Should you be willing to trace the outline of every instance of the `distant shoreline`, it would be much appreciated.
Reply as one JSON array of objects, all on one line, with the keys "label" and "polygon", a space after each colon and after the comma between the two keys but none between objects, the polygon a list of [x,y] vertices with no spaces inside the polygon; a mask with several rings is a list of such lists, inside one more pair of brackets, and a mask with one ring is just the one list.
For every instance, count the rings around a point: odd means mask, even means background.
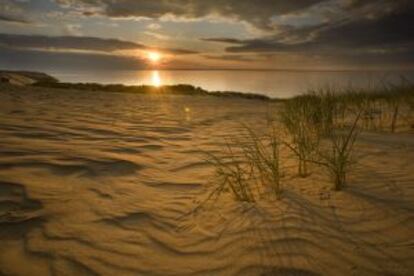
[{"label": "distant shoreline", "polygon": [[30,85],[33,87],[38,87],[59,89],[66,90],[93,91],[99,92],[120,93],[147,94],[157,94],[178,95],[201,96],[229,97],[233,97],[266,101],[281,101],[284,99],[274,98],[256,93],[250,93],[231,91],[210,91],[188,84],[164,85],[158,87],[150,85],[134,85],[112,84],[86,83],[48,82],[37,82]]},{"label": "distant shoreline", "polygon": [[0,83],[2,84],[26,87],[38,87],[68,90],[91,91],[103,92],[120,93],[151,94],[161,94],[180,95],[201,96],[234,97],[248,99],[263,100],[267,101],[271,100],[278,101],[279,99],[260,94],[231,91],[210,91],[188,84],[164,85],[158,87],[149,85],[131,85],[117,84],[85,83],[61,82],[56,78],[45,73],[28,71],[0,71]]},{"label": "distant shoreline", "polygon": [[[142,84],[124,84],[120,82],[109,83],[81,81],[81,82],[74,81],[62,82],[57,78],[46,73],[40,72],[26,71],[0,70],[0,83],[8,83],[16,85],[72,90],[89,91],[146,94],[162,94],[200,96],[233,97],[270,101],[283,101],[293,98],[302,94],[294,95],[290,97],[272,97],[259,92],[254,92],[235,90],[210,90],[206,89],[201,86],[184,82],[180,83],[160,85]],[[296,70],[291,72],[301,73],[306,72],[318,72],[316,71],[300,71]],[[259,71],[257,70],[246,70],[240,69],[236,71]],[[198,71],[194,70],[180,69],[179,71]],[[199,70],[202,71],[218,71],[216,70]],[[151,72],[155,70],[139,70]],[[261,70],[264,71],[277,71],[275,70]],[[82,72],[77,72],[77,74],[82,75]],[[372,91],[373,87],[367,89]],[[334,72],[332,71],[324,71],[327,72]],[[62,75],[58,73],[57,76]]]}]

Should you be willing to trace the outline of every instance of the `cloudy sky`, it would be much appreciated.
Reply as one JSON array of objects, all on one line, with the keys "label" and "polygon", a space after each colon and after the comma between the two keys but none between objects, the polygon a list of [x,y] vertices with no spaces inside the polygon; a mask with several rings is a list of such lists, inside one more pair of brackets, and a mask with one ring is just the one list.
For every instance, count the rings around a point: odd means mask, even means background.
[{"label": "cloudy sky", "polygon": [[[55,70],[135,70],[147,68],[170,69],[297,69],[301,70],[382,69],[414,69],[414,1],[410,0],[0,0],[0,69]],[[147,57],[149,52],[158,52],[161,57],[157,63]]]}]

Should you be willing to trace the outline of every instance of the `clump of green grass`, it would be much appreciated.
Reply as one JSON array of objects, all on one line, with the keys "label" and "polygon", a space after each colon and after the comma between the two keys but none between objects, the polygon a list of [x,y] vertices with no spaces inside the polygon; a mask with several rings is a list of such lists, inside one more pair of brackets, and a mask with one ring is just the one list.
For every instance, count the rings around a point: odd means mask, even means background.
[{"label": "clump of green grass", "polygon": [[298,174],[303,177],[308,174],[308,166],[307,161],[314,150],[317,148],[318,140],[316,135],[314,135],[314,131],[308,129],[304,120],[302,116],[299,112],[295,113],[294,109],[291,104],[285,107],[283,115],[281,117],[287,129],[290,136],[290,141],[284,143],[292,150],[292,152],[296,155],[298,159]]},{"label": "clump of green grass", "polygon": [[252,175],[251,171],[240,155],[236,155],[235,152],[234,145],[227,143],[226,147],[223,148],[224,156],[220,156],[208,153],[208,162],[214,166],[215,170],[214,188],[207,199],[213,198],[216,199],[225,192],[231,192],[236,201],[254,202],[255,198],[251,187]]},{"label": "clump of green grass", "polygon": [[[335,190],[339,190],[345,185],[347,173],[350,169],[352,161],[353,146],[358,134],[358,123],[363,113],[366,109],[366,103],[358,93],[348,89],[348,94],[335,94],[331,88],[312,91],[310,94],[300,96],[287,101],[280,114],[281,123],[288,132],[288,138],[285,143],[290,150],[294,153],[298,160],[298,174],[303,177],[308,175],[308,168],[309,164],[313,164],[320,165],[327,169],[333,180]],[[349,120],[356,112],[356,117],[355,121],[351,121],[351,127],[346,127]]]},{"label": "clump of green grass", "polygon": [[272,126],[269,132],[261,138],[250,128],[246,128],[248,133],[248,138],[247,143],[242,144],[243,154],[247,159],[253,173],[257,185],[265,190],[270,190],[273,195],[279,197],[281,193],[280,179],[281,175],[280,173],[279,150],[280,144],[276,130],[274,126]]},{"label": "clump of green grass", "polygon": [[261,197],[269,193],[277,198],[281,195],[279,153],[279,142],[276,131],[272,127],[272,131],[260,136],[250,128],[244,127],[240,138],[236,139],[230,139],[226,144],[220,156],[212,153],[207,153],[208,157],[208,162],[214,166],[215,170],[214,188],[207,199],[216,199],[225,192],[230,192],[237,201],[251,202],[255,202]]},{"label": "clump of green grass", "polygon": [[230,192],[237,201],[255,202],[265,194],[270,194],[280,198],[282,191],[280,182],[281,176],[279,148],[282,144],[288,147],[294,154],[298,160],[298,174],[303,177],[309,175],[309,168],[310,164],[318,165],[326,169],[332,180],[334,190],[342,190],[346,185],[348,176],[355,161],[354,146],[361,129],[379,129],[388,128],[392,132],[396,131],[399,120],[404,119],[414,125],[411,121],[410,113],[414,108],[414,88],[411,84],[403,86],[384,86],[375,90],[347,88],[341,91],[329,88],[314,90],[307,94],[284,101],[281,110],[278,114],[278,121],[287,135],[282,142],[276,130],[273,118],[269,117],[266,124],[272,128],[266,135],[261,135],[247,127],[243,128],[241,139],[230,139],[223,149],[223,155],[208,154],[208,160],[215,167],[216,177],[214,183],[214,188],[208,198],[218,197],[225,192]]},{"label": "clump of green grass", "polygon": [[406,86],[397,86],[389,85],[388,87],[384,88],[385,92],[383,96],[383,100],[386,104],[388,108],[390,115],[391,115],[389,128],[392,133],[395,133],[398,123],[399,118],[400,120],[401,115],[401,111],[405,109],[410,110],[410,101],[412,101],[414,96],[412,87]]},{"label": "clump of green grass", "polygon": [[414,98],[414,86],[410,83],[404,80],[400,85],[384,84],[375,88],[369,89],[352,90],[345,94],[344,92],[341,100],[347,107],[348,116],[351,112],[354,116],[359,110],[364,109],[360,119],[359,126],[364,129],[369,130],[375,130],[389,131],[393,133],[397,131],[397,126],[403,126],[412,119],[410,103]]},{"label": "clump of green grass", "polygon": [[346,177],[350,170],[351,166],[354,162],[353,153],[354,144],[359,133],[357,126],[361,116],[362,109],[355,118],[351,127],[347,129],[338,130],[333,130],[329,135],[327,139],[328,144],[325,149],[318,150],[318,159],[313,161],[316,163],[325,167],[328,171],[333,183],[334,190],[341,190],[346,184]]},{"label": "clump of green grass", "polygon": [[298,160],[298,175],[304,177],[309,174],[309,162],[313,160],[315,154],[318,148],[322,137],[331,132],[336,118],[336,100],[330,90],[326,91],[312,91],[312,93],[294,98],[286,102],[280,113],[280,120],[288,135],[288,139],[285,144],[296,156]]}]

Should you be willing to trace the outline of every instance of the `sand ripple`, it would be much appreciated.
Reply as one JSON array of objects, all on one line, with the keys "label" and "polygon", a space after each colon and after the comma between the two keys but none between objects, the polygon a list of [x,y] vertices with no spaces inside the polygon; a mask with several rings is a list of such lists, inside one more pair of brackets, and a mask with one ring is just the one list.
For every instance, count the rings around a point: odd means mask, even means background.
[{"label": "sand ripple", "polygon": [[193,211],[204,195],[205,185],[211,176],[212,168],[202,160],[204,150],[219,150],[225,136],[234,134],[242,122],[265,126],[267,103],[244,100],[180,96],[170,97],[78,92],[69,93],[26,90],[18,93],[2,88],[0,107],[0,246],[4,249],[0,253],[0,274],[23,275],[143,275],[408,275],[414,271],[414,184],[413,139],[403,138],[401,145],[395,137],[366,135],[360,145],[362,160],[352,176],[350,188],[335,194],[328,189],[329,184],[324,176],[315,173],[308,179],[289,178],[286,182],[287,189],[282,200],[251,206],[235,202],[225,197],[212,206]]}]

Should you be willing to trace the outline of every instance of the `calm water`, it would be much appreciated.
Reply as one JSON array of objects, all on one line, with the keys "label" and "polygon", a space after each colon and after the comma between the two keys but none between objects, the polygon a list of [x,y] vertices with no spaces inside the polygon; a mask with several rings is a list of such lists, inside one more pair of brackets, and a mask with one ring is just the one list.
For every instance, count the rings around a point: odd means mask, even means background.
[{"label": "calm water", "polygon": [[286,71],[202,71],[189,70],[181,71],[165,71],[147,70],[145,71],[107,72],[85,72],[53,74],[62,81],[73,82],[121,83],[127,85],[137,85],[146,84],[158,86],[162,85],[181,84],[190,84],[201,87],[210,91],[230,91],[249,92],[263,94],[273,97],[284,98],[293,96],[304,92],[310,88],[316,88],[324,86],[328,86],[343,87],[347,86],[362,87],[377,85],[382,82],[391,83],[397,83],[401,82],[401,76],[414,82],[414,71],[372,72],[308,72]]}]

